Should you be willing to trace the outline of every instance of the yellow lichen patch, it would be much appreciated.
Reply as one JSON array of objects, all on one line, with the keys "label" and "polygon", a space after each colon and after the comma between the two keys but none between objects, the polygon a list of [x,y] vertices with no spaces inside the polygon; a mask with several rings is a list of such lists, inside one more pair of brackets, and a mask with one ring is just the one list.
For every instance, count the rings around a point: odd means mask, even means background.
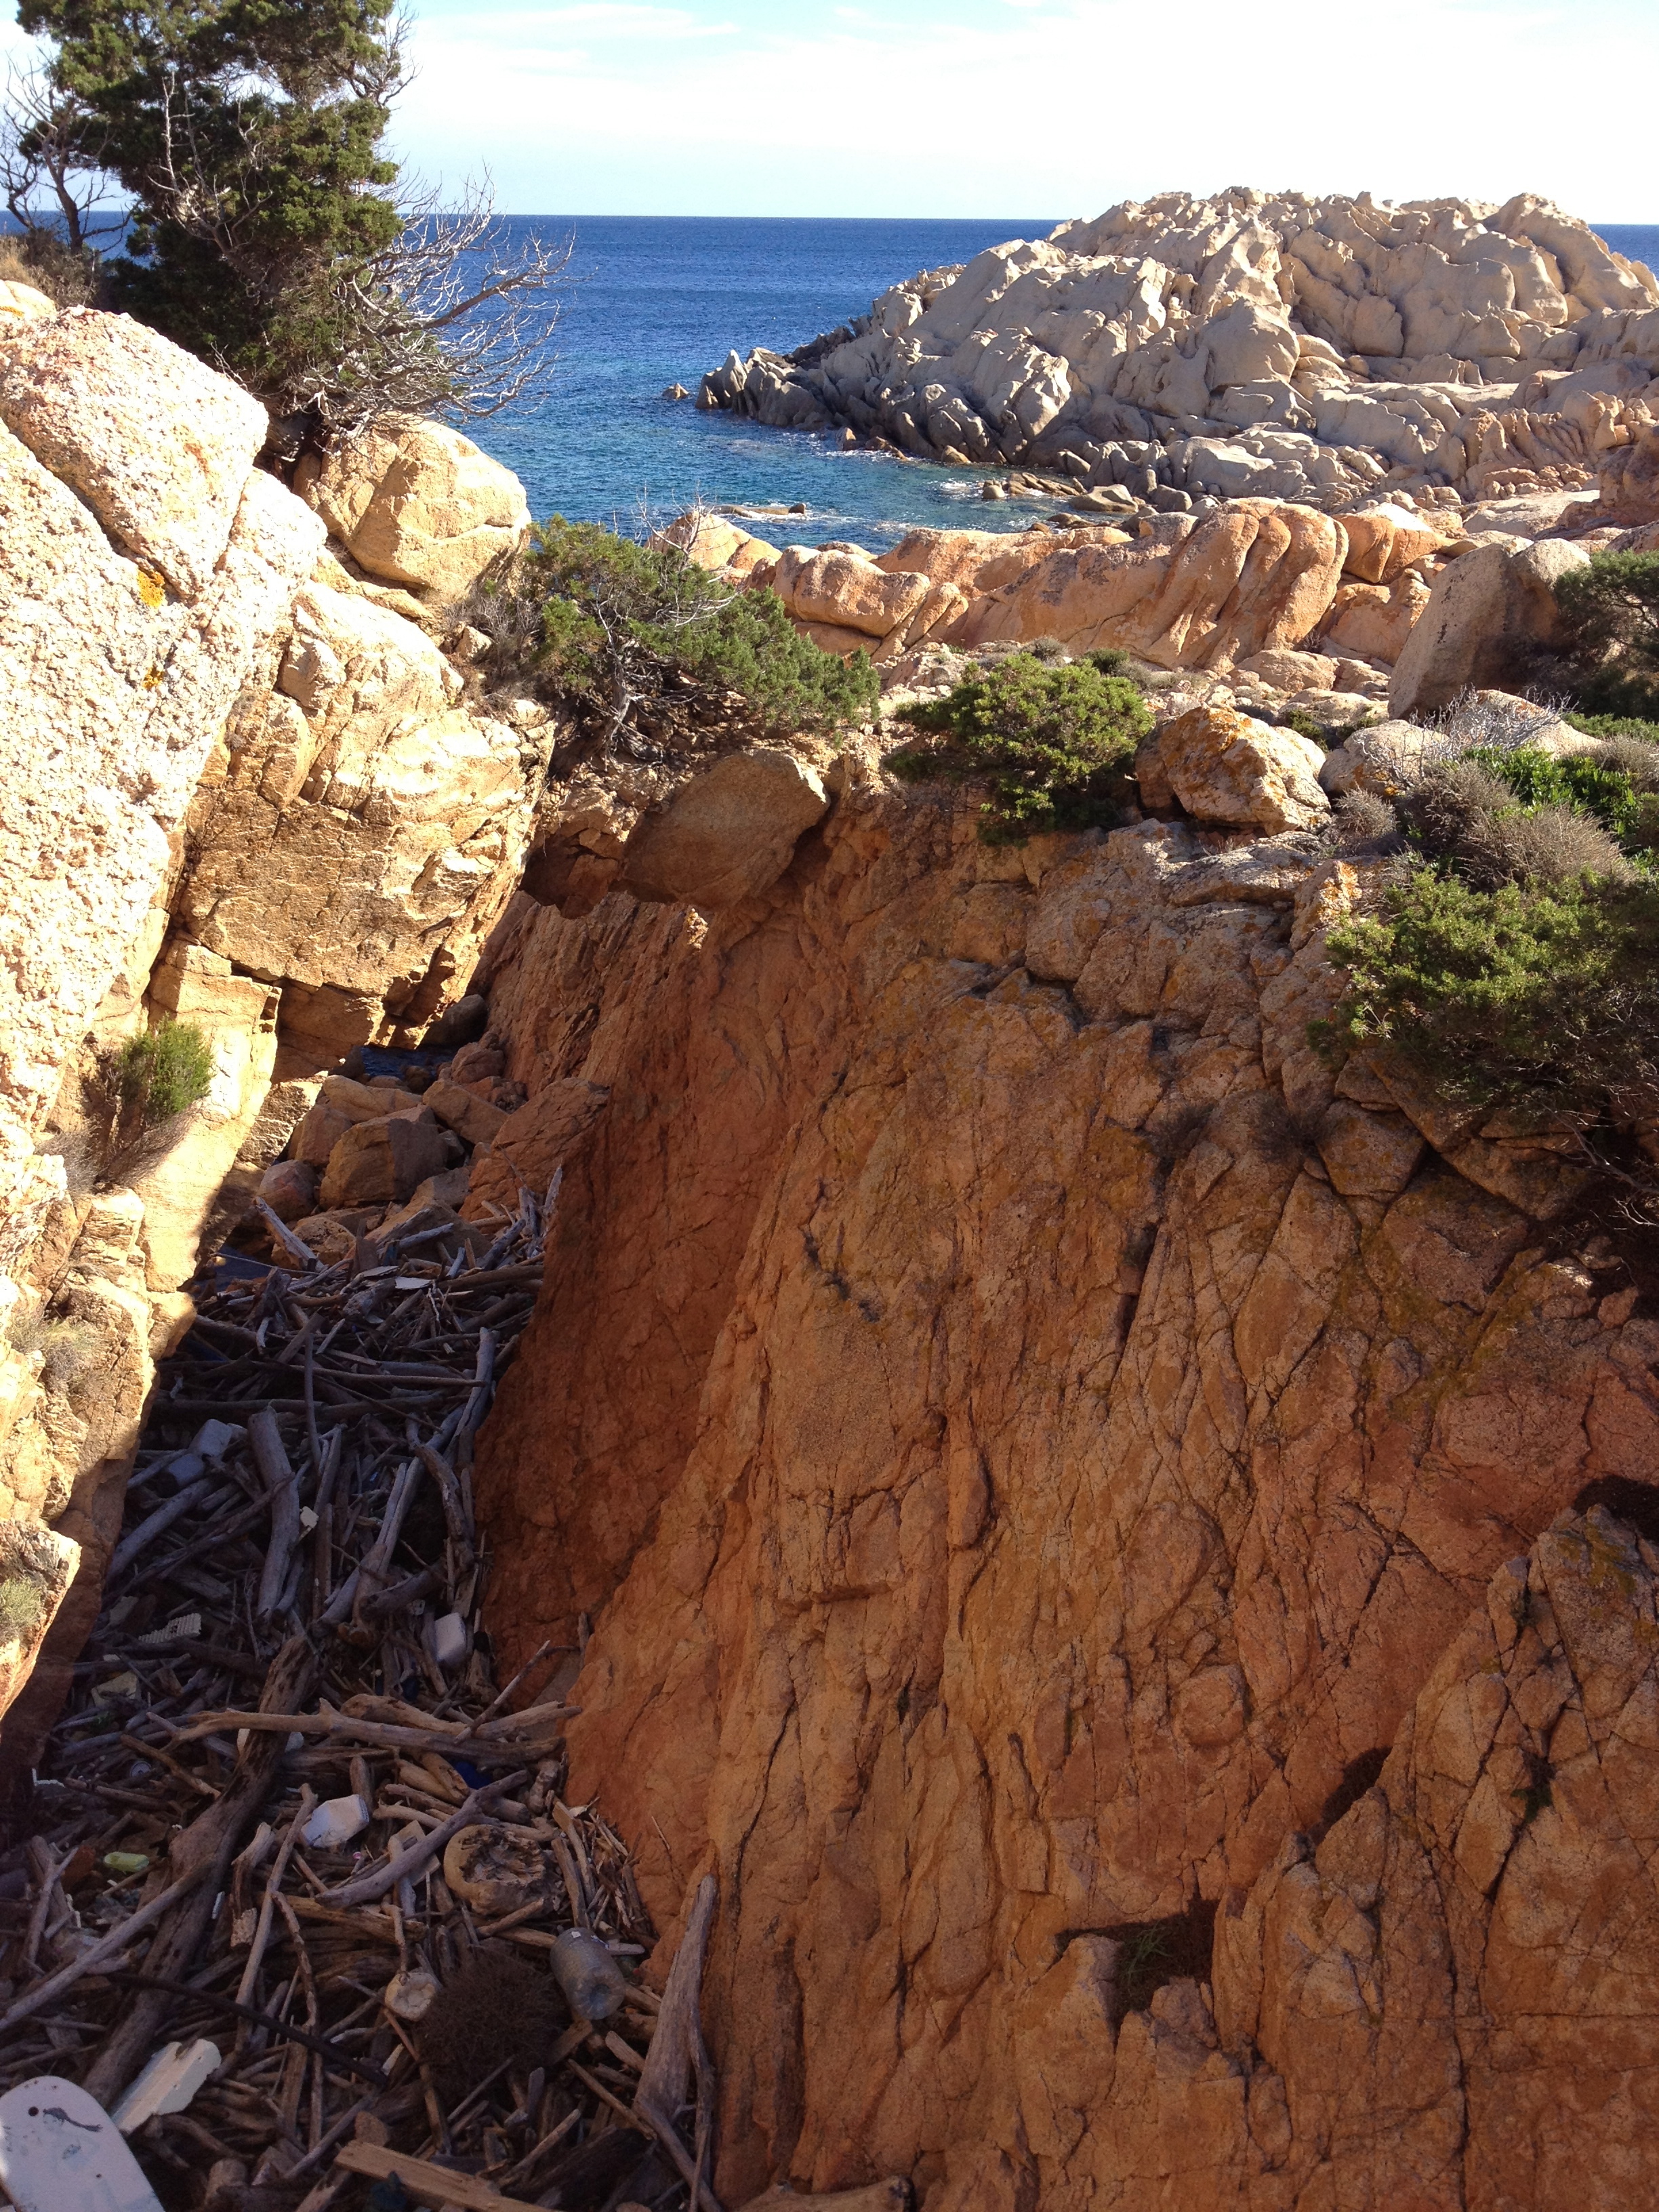
[{"label": "yellow lichen patch", "polygon": [[165,604],[167,594],[165,581],[159,573],[141,564],[137,570],[139,594],[144,605],[153,609],[159,608]]},{"label": "yellow lichen patch", "polygon": [[160,687],[164,679],[164,672],[159,665],[152,665],[143,679],[143,688],[152,690]]}]

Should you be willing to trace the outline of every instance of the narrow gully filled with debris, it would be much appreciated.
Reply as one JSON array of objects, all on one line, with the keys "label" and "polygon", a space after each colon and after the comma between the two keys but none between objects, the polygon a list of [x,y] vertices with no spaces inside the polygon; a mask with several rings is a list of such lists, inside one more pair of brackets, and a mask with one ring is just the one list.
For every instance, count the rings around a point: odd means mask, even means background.
[{"label": "narrow gully filled with debris", "polygon": [[593,1809],[564,1803],[559,1694],[580,1655],[545,1646],[515,1678],[496,1685],[479,1615],[489,1562],[473,1522],[472,1442],[535,1301],[556,1185],[541,1205],[529,1194],[483,1253],[459,1240],[447,1259],[354,1242],[350,1256],[327,1265],[269,1216],[277,1265],[224,1259],[194,1288],[199,1318],[157,1383],[98,1623],[37,1773],[33,1835],[0,1865],[0,2179],[17,2205],[80,2212],[69,2154],[40,2182],[41,2077],[52,2077],[56,2140],[75,2136],[70,2081],[109,2112],[155,2196],[118,2198],[125,2212],[319,2212],[331,2204],[542,2206],[719,2209],[708,2185],[714,2087],[696,2003],[714,1885],[703,1885],[662,1997],[636,1979],[653,1938],[623,1844]]}]

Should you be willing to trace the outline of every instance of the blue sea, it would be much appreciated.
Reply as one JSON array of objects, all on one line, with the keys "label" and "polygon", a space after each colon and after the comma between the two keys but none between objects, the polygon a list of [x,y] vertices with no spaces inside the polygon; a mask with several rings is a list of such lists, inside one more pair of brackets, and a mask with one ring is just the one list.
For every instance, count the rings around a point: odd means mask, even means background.
[{"label": "blue sea", "polygon": [[984,222],[517,216],[512,226],[574,240],[569,283],[563,287],[551,394],[533,412],[505,414],[468,427],[470,434],[525,481],[532,512],[634,529],[643,507],[657,518],[680,512],[697,496],[711,503],[806,504],[808,514],[751,525],[762,535],[787,528],[787,542],[817,543],[848,535],[869,545],[890,544],[915,523],[961,526],[969,514],[975,526],[1013,525],[1007,510],[975,502],[983,471],[951,470],[872,453],[839,453],[826,439],[773,430],[659,397],[674,382],[696,394],[705,371],[762,344],[785,352],[860,313],[887,287],[925,268],[964,262],[991,244],[1046,234],[1057,218],[1017,216]]},{"label": "blue sea", "polygon": [[[965,261],[992,243],[1044,235],[1059,218],[1016,216],[984,222],[514,216],[514,226],[574,240],[574,255],[556,342],[559,356],[550,397],[532,412],[504,414],[472,427],[471,434],[524,479],[533,512],[632,528],[644,508],[657,516],[680,511],[696,496],[712,503],[805,504],[808,513],[753,524],[758,532],[808,544],[848,536],[872,547],[890,544],[914,525],[1016,528],[1029,518],[1025,509],[978,502],[982,470],[955,470],[866,453],[841,453],[829,439],[768,428],[659,396],[675,381],[695,393],[704,371],[761,344],[785,352],[864,311],[880,291],[924,268]],[[1659,270],[1659,226],[1605,226],[1601,234],[1619,251]]]}]

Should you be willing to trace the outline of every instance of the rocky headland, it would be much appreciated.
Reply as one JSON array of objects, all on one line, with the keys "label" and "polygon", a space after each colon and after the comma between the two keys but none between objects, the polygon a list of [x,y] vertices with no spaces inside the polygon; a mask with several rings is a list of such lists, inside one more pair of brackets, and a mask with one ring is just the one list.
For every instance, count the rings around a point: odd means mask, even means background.
[{"label": "rocky headland", "polygon": [[1381,487],[1480,499],[1591,483],[1602,458],[1653,418],[1659,365],[1659,286],[1651,272],[1613,252],[1583,223],[1528,194],[1499,206],[1447,200],[1402,204],[1236,189],[1206,200],[1175,193],[1061,225],[1047,239],[994,246],[964,266],[923,272],[887,292],[858,320],[784,355],[762,349],[705,375],[698,400],[779,427],[880,438],[915,458],[980,466],[1035,465],[1096,492],[1123,488],[1171,509],[1207,498],[1279,497],[1333,510]]},{"label": "rocky headland", "polygon": [[[668,533],[738,605],[769,590],[815,646],[877,663],[881,708],[845,738],[715,731],[580,744],[580,704],[537,695],[502,601],[474,588],[509,571],[529,523],[517,482],[451,430],[411,423],[271,475],[261,409],[136,323],[0,290],[0,678],[4,1385],[0,1424],[6,1767],[26,1778],[94,1620],[143,1425],[182,1420],[180,1346],[226,1235],[276,1283],[276,1334],[215,1322],[255,1388],[313,1339],[289,1279],[465,1271],[532,1218],[538,1257],[507,1285],[520,1338],[471,1469],[500,1680],[553,1645],[562,1741],[513,1816],[590,1802],[627,1849],[666,1970],[706,1875],[719,1884],[702,2002],[717,2081],[713,2197],[741,2207],[777,2183],[928,2212],[1601,2210],[1659,2180],[1650,2117],[1659,2087],[1659,1322],[1651,1234],[1559,1127],[1443,1096],[1389,1050],[1318,1046],[1345,987],[1330,933],[1381,908],[1401,859],[1356,816],[1504,732],[1553,763],[1606,753],[1550,703],[1561,578],[1659,536],[1655,286],[1541,203],[1404,209],[1237,194],[1126,210],[890,294],[868,329],[705,386],[754,413],[1027,471],[1053,511],[1018,532],[915,532],[892,550],[775,545],[705,514]],[[903,713],[1031,646],[1046,666],[1125,654],[1147,710],[1115,823],[987,842],[979,790],[893,774]],[[147,1153],[99,1151],[109,1055],[173,1018],[206,1036],[212,1085]],[[623,2117],[616,2035],[585,2052]],[[1633,1118],[1630,1158],[1659,1157],[1659,1123]]]}]

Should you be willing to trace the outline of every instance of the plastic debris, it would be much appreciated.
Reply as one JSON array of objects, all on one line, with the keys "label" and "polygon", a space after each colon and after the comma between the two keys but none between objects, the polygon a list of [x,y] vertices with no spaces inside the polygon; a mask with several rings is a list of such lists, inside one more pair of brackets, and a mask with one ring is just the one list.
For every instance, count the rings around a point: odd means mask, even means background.
[{"label": "plastic debris", "polygon": [[467,1656],[470,1642],[465,1619],[458,1612],[440,1616],[433,1624],[430,1635],[430,1648],[434,1662],[441,1668],[452,1668],[462,1664]]},{"label": "plastic debris", "polygon": [[303,1842],[313,1848],[333,1850],[343,1848],[368,1826],[372,1810],[362,1796],[355,1793],[324,1801],[317,1806],[301,1829]]},{"label": "plastic debris", "polygon": [[83,2088],[58,2076],[41,2075],[22,2081],[0,2099],[0,2180],[17,2212],[162,2212],[160,2203],[110,2116]]},{"label": "plastic debris", "polygon": [[191,1447],[191,1451],[204,1460],[220,1460],[232,1445],[244,1439],[247,1431],[243,1425],[210,1418],[197,1432]]},{"label": "plastic debris", "polygon": [[443,1859],[444,1878],[451,1892],[477,1912],[493,1915],[516,1911],[538,1900],[545,1891],[547,1869],[542,1849],[536,1840],[500,1823],[486,1822],[464,1828],[447,1843]]},{"label": "plastic debris", "polygon": [[151,1863],[150,1856],[144,1853],[112,1850],[103,1855],[100,1863],[108,1872],[128,1878],[135,1877],[147,1872]]},{"label": "plastic debris", "polygon": [[137,1640],[143,1645],[155,1645],[182,1638],[193,1638],[201,1636],[202,1619],[198,1611],[182,1614],[169,1621],[164,1626],[140,1636]]},{"label": "plastic debris", "polygon": [[139,1694],[139,1686],[137,1675],[130,1669],[108,1678],[94,1686],[91,1693],[94,1702],[100,1705],[118,1700],[137,1698]]},{"label": "plastic debris", "polygon": [[222,2063],[219,2047],[204,2038],[185,2043],[170,2042],[157,2051],[119,2100],[110,2118],[123,2135],[130,2136],[158,2114],[182,2112],[189,2106],[201,2087]]},{"label": "plastic debris", "polygon": [[551,1947],[549,1957],[552,1970],[576,2018],[590,2021],[606,2020],[619,2009],[628,1995],[629,1985],[605,1943],[587,1929],[574,1926],[560,1932]]}]

